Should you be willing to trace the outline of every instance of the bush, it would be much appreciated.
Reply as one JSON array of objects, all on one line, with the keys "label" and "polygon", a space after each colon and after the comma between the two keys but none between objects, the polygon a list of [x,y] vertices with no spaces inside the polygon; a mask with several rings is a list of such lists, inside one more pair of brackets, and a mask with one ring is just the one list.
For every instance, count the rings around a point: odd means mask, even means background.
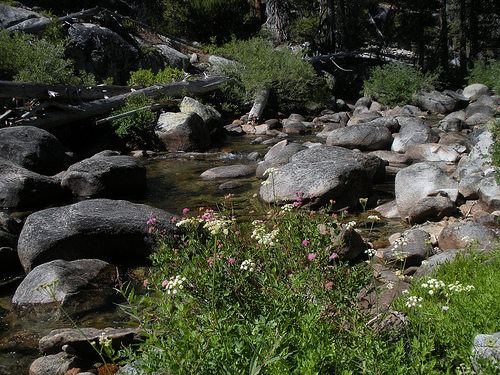
[{"label": "bush", "polygon": [[468,80],[469,84],[478,83],[484,84],[488,86],[495,94],[500,95],[500,60],[478,60],[474,62],[474,66],[470,73]]},{"label": "bush", "polygon": [[[213,52],[235,61],[236,64],[226,66],[222,74],[235,79],[243,89],[245,101],[252,101],[261,88],[271,87],[279,110],[301,109],[311,102],[322,102],[326,96],[327,89],[324,79],[318,77],[311,64],[303,61],[290,50],[284,47],[277,49],[269,42],[260,38],[254,38],[247,41],[240,41],[234,40]],[[228,100],[232,99],[229,95]]]},{"label": "bush", "polygon": [[388,106],[393,106],[411,104],[413,101],[413,95],[421,91],[429,90],[433,88],[437,82],[439,72],[432,74],[428,73],[424,73],[418,68],[396,63],[391,63],[386,65],[375,67],[371,72],[369,79],[364,83],[362,94]]},{"label": "bush", "polygon": [[[111,121],[111,124],[115,129],[116,134],[122,138],[138,138],[142,139],[149,130],[151,125],[155,119],[155,113],[149,110],[145,109],[134,113],[134,114],[117,119]],[[111,115],[115,116],[127,112],[151,105],[153,100],[142,95],[131,95],[127,100],[125,105],[114,111]]]},{"label": "bush", "polygon": [[39,39],[31,35],[16,32],[11,36],[8,31],[2,30],[0,33],[0,68],[5,79],[12,79],[16,81],[23,82],[54,84],[58,83],[69,84],[79,83],[73,71],[73,62],[65,57],[66,40],[59,40]]},{"label": "bush", "polygon": [[132,86],[146,87],[153,86],[158,84],[174,82],[179,80],[184,77],[184,73],[174,68],[170,68],[168,67],[162,70],[159,70],[157,74],[154,74],[149,68],[148,70],[142,69],[134,72],[130,72],[131,76],[130,80],[127,83],[127,85]]}]

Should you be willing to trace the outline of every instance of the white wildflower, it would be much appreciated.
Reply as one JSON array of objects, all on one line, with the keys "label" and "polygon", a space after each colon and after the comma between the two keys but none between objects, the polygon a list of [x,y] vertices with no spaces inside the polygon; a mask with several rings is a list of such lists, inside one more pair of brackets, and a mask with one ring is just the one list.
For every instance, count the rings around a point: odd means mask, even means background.
[{"label": "white wildflower", "polygon": [[248,259],[243,261],[240,267],[240,270],[252,272],[254,272],[256,264],[250,259]]},{"label": "white wildflower", "polygon": [[380,220],[380,217],[376,215],[369,215],[367,218],[367,219],[372,221],[376,221]]}]

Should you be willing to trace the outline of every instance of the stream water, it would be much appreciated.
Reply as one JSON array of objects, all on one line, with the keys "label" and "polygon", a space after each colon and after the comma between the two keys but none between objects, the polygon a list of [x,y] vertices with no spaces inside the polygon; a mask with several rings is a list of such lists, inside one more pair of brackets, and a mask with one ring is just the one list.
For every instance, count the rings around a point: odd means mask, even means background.
[{"label": "stream water", "polygon": [[[250,144],[254,137],[229,138],[208,153],[170,153],[160,154],[153,158],[142,161],[147,168],[148,188],[146,196],[136,202],[158,207],[181,217],[183,208],[194,210],[214,206],[228,191],[218,190],[221,180],[213,181],[201,180],[200,173],[215,166],[235,164],[244,164],[255,165],[255,161],[249,161],[247,156],[250,152],[257,151],[263,156],[268,150],[270,146]],[[22,278],[21,277],[0,281],[0,375],[27,374],[29,366],[38,356],[38,340],[55,328],[71,327],[70,322],[55,315],[49,315],[32,319],[19,317],[12,309],[10,301],[15,290]],[[255,211],[255,215],[265,213],[266,209],[259,199],[253,195],[258,191],[261,181],[253,177],[237,179],[243,186],[230,191],[236,195],[233,199],[236,216],[241,218],[249,215],[249,211]],[[405,228],[400,220],[385,220],[372,227],[367,223],[361,228],[368,240],[380,247],[386,246],[387,236]],[[90,315],[76,321],[80,327],[94,327],[99,328],[124,326],[125,316],[118,308]],[[386,183],[375,187],[375,195],[387,198],[393,197],[393,174],[389,173]],[[144,269],[123,270],[124,276],[138,281],[143,279]],[[349,220],[363,221],[363,214],[350,215]],[[309,139],[318,142],[318,138],[313,136]],[[298,141],[303,142],[306,138],[302,137]]]}]

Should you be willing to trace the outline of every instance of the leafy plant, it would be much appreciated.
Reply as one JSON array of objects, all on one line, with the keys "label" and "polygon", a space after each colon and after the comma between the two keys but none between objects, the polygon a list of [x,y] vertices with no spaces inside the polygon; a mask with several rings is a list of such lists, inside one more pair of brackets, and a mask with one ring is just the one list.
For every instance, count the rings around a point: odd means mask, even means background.
[{"label": "leafy plant", "polygon": [[127,83],[127,85],[132,86],[147,87],[159,84],[173,82],[177,81],[184,77],[184,73],[174,68],[166,67],[166,69],[160,70],[156,74],[151,71],[151,69],[141,69],[137,71],[131,72],[130,71],[131,77]]},{"label": "leafy plant", "polygon": [[481,83],[487,85],[496,95],[500,94],[500,60],[476,60],[468,78],[469,84],[477,83]]},{"label": "leafy plant", "polygon": [[[158,248],[151,258],[155,267],[144,283],[149,290],[149,295],[140,297],[134,294],[127,296],[131,304],[123,307],[142,324],[148,338],[141,351],[137,365],[147,372],[241,374],[282,374],[329,373],[335,368],[334,353],[349,344],[350,316],[358,314],[353,310],[359,288],[368,282],[368,269],[364,265],[352,266],[338,259],[332,240],[339,231],[340,223],[326,211],[313,212],[301,204],[302,197],[295,202],[269,212],[268,221],[236,222],[230,209],[229,195],[218,211],[207,210],[200,216],[189,216],[188,209],[184,210],[186,216],[176,223],[185,231],[183,236],[170,240],[158,233]],[[150,217],[147,223],[155,233],[156,218]],[[134,302],[141,302],[141,308],[133,310]]]},{"label": "leafy plant", "polygon": [[496,170],[496,176],[497,183],[500,183],[500,116],[498,115],[491,120],[491,125],[490,129],[491,131],[493,143],[490,147],[489,151],[492,159],[492,163]]},{"label": "leafy plant", "polygon": [[393,106],[411,104],[413,101],[413,95],[421,91],[429,90],[433,88],[437,82],[439,72],[431,73],[424,73],[418,68],[396,63],[389,64],[375,67],[371,72],[369,79],[364,82],[362,94],[386,105]]},{"label": "leafy plant", "polygon": [[[213,52],[235,61],[235,64],[228,64],[222,68],[224,75],[235,79],[238,84],[233,90],[243,90],[245,101],[253,100],[255,95],[262,89],[268,87],[272,88],[272,94],[277,105],[280,110],[288,110],[302,108],[311,102],[319,102],[324,99],[326,92],[326,85],[323,79],[317,76],[312,66],[308,63],[303,61],[289,49],[284,47],[276,48],[269,42],[260,38],[254,38],[247,41],[234,40],[220,48],[216,48]],[[228,94],[228,100],[232,99]]]},{"label": "leafy plant", "polygon": [[[125,117],[119,118],[111,121],[112,126],[115,127],[115,131],[117,135],[123,138],[131,138],[138,137],[140,138],[146,134],[155,118],[155,114],[151,111],[147,109],[143,109]],[[131,95],[127,100],[125,105],[112,112],[112,116],[118,115],[144,107],[149,106],[153,100],[142,95]]]},{"label": "leafy plant", "polygon": [[57,41],[53,42],[45,38],[39,39],[30,35],[16,32],[11,36],[7,30],[0,30],[0,68],[7,79],[14,79],[14,81],[52,84],[57,83],[76,83],[77,79],[74,74],[73,69],[73,62],[65,57],[66,41]]}]

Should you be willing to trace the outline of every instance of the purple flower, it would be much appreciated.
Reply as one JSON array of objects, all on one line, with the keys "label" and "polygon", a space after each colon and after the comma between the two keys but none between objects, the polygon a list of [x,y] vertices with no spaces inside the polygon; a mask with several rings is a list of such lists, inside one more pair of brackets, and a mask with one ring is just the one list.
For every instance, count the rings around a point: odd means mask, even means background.
[{"label": "purple flower", "polygon": [[310,245],[310,241],[307,240],[303,240],[302,243],[303,246],[307,246],[306,247]]},{"label": "purple flower", "polygon": [[317,254],[311,253],[307,255],[309,256],[308,257],[309,261],[313,261],[317,256]]},{"label": "purple flower", "polygon": [[151,225],[155,223],[156,222],[156,218],[152,218],[148,220],[147,223],[149,225]]},{"label": "purple flower", "polygon": [[328,258],[331,260],[338,258],[338,254],[336,253],[332,253],[330,257]]},{"label": "purple flower", "polygon": [[182,214],[185,214],[191,211],[187,208],[184,208],[182,212],[184,213]]},{"label": "purple flower", "polygon": [[232,264],[236,261],[235,260],[234,258],[229,258],[229,260],[228,260],[230,264]]}]

